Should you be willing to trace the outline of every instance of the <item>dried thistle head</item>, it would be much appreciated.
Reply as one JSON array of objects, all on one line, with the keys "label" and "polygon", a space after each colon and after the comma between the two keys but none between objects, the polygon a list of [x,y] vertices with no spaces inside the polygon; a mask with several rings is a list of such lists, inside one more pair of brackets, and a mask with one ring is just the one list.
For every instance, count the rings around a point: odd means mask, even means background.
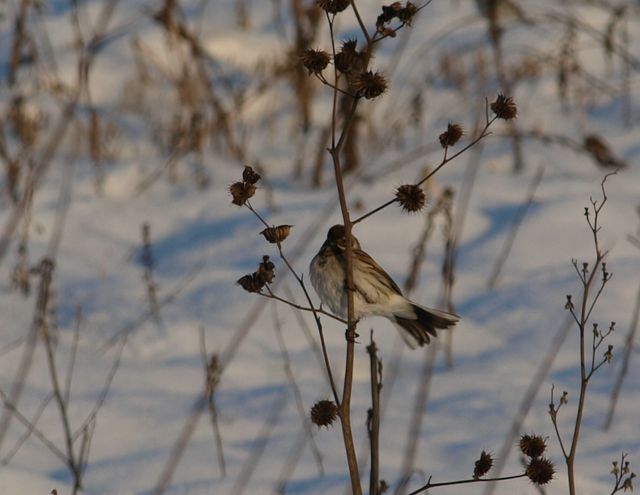
[{"label": "dried thistle head", "polygon": [[424,207],[426,200],[425,194],[420,186],[413,184],[406,184],[398,187],[396,191],[396,197],[405,212],[418,212]]},{"label": "dried thistle head", "polygon": [[247,274],[240,278],[237,282],[242,288],[248,292],[259,292],[264,284],[261,285],[259,280],[254,276],[256,274]]},{"label": "dried thistle head", "polygon": [[258,173],[254,171],[252,167],[246,165],[243,171],[243,180],[245,183],[252,184],[256,184],[261,178],[261,177]]},{"label": "dried thistle head", "polygon": [[513,99],[502,94],[498,94],[496,101],[490,104],[490,108],[499,119],[509,120],[514,119],[517,115],[517,107]]},{"label": "dried thistle head", "polygon": [[443,148],[455,145],[460,139],[464,133],[462,126],[458,124],[449,123],[446,131],[439,135],[439,141]]},{"label": "dried thistle head", "polygon": [[369,99],[373,99],[383,94],[387,88],[387,82],[383,75],[379,72],[367,71],[366,72],[362,72],[354,76],[350,81],[352,87],[357,95]]},{"label": "dried thistle head", "polygon": [[260,232],[265,238],[269,242],[273,244],[281,242],[285,240],[288,236],[293,225],[280,225],[276,227],[269,227]]},{"label": "dried thistle head", "polygon": [[328,65],[330,61],[330,54],[322,50],[306,49],[301,56],[301,60],[304,66],[308,71],[309,75],[314,74],[320,74]]},{"label": "dried thistle head", "polygon": [[382,6],[382,13],[377,17],[376,26],[379,32],[387,34],[393,33],[392,36],[396,33],[395,32],[384,27],[388,23],[397,18],[402,24],[410,25],[413,18],[417,12],[416,6],[411,2],[407,2],[404,7],[399,0],[387,6]]},{"label": "dried thistle head", "polygon": [[479,458],[475,463],[473,475],[473,479],[478,479],[487,474],[493,465],[493,460],[491,454],[483,450]]},{"label": "dried thistle head", "polygon": [[326,426],[327,427],[333,423],[337,417],[338,411],[337,407],[333,401],[327,400],[320,400],[313,405],[310,413],[311,421],[316,425],[321,427]]},{"label": "dried thistle head", "polygon": [[528,478],[535,484],[540,485],[544,485],[551,481],[555,473],[555,469],[553,463],[547,459],[541,457],[530,459],[530,461],[525,472]]},{"label": "dried thistle head", "polygon": [[349,74],[356,74],[361,71],[362,71],[365,65],[365,58],[363,54],[357,50],[357,40],[348,40],[344,42],[339,51],[335,56],[334,62],[336,69],[342,73]]},{"label": "dried thistle head", "polygon": [[249,199],[255,194],[256,188],[254,184],[243,182],[237,182],[229,186],[229,191],[232,196],[232,203],[242,207],[246,202]]},{"label": "dried thistle head", "polygon": [[522,453],[527,456],[531,458],[538,458],[545,452],[546,448],[546,443],[544,438],[538,435],[523,435],[519,442],[519,447]]},{"label": "dried thistle head", "polygon": [[330,14],[336,14],[345,10],[350,4],[350,0],[317,0],[317,4],[321,9]]}]

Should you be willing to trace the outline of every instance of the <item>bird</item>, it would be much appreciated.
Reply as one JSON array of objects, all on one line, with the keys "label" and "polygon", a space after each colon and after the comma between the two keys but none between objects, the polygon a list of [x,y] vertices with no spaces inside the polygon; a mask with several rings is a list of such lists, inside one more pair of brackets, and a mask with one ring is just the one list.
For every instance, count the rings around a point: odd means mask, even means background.
[{"label": "bird", "polygon": [[[371,256],[361,249],[359,241],[352,235],[352,246],[354,301],[354,317],[358,320],[364,317],[376,315],[385,317],[396,324],[405,343],[412,349],[429,343],[432,337],[437,337],[436,329],[450,329],[460,320],[457,315],[417,304],[404,296],[400,288],[380,265]],[[318,252],[311,261],[309,271],[311,283],[323,304],[327,306],[333,314],[346,320],[348,311],[347,306],[346,246],[345,229],[343,225],[334,225],[328,231],[326,239]]]}]

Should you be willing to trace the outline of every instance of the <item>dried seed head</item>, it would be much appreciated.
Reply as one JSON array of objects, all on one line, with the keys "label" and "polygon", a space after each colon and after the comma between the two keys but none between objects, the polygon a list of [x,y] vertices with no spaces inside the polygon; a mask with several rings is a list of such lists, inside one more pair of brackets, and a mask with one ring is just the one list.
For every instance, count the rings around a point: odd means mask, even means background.
[{"label": "dried seed head", "polygon": [[395,32],[384,27],[384,25],[390,22],[396,17],[401,23],[410,25],[413,18],[418,10],[412,2],[407,2],[405,6],[402,6],[401,2],[397,1],[387,6],[382,6],[382,13],[377,17],[376,26],[379,32],[390,35],[395,35]]},{"label": "dried seed head", "polygon": [[407,1],[405,6],[398,14],[398,18],[403,24],[411,25],[411,23],[418,10],[415,4],[409,1]]},{"label": "dried seed head", "polygon": [[499,119],[510,120],[517,116],[517,107],[515,103],[511,97],[507,97],[499,93],[495,102],[491,103],[490,107],[491,109]]},{"label": "dried seed head", "polygon": [[458,124],[453,124],[449,123],[446,131],[439,136],[439,141],[443,148],[455,145],[464,134],[463,128]]},{"label": "dried seed head", "polygon": [[265,238],[268,242],[272,243],[276,243],[284,241],[288,236],[293,225],[281,225],[276,227],[269,227],[260,232]]},{"label": "dried seed head", "polygon": [[520,440],[519,445],[521,452],[525,455],[531,458],[537,458],[541,456],[546,449],[546,445],[545,440],[543,437],[536,435],[523,435]]},{"label": "dried seed head", "polygon": [[565,304],[565,310],[570,310],[574,308],[574,306],[572,300],[572,295],[566,295],[566,298],[567,300]]},{"label": "dried seed head", "polygon": [[531,459],[526,469],[526,476],[535,484],[540,485],[544,485],[551,481],[555,473],[555,471],[553,463],[547,459],[541,457]]},{"label": "dried seed head", "polygon": [[350,2],[349,0],[317,0],[317,5],[326,12],[330,14],[336,14],[345,10],[349,6]]},{"label": "dried seed head", "polygon": [[612,354],[613,346],[614,345],[608,345],[608,349],[607,350],[604,354],[604,356],[603,356],[607,363],[609,363],[612,361],[613,357],[613,352]]},{"label": "dried seed head", "polygon": [[488,473],[491,468],[493,464],[493,460],[491,454],[483,450],[479,459],[475,463],[473,475],[473,479],[478,479]]},{"label": "dried seed head", "polygon": [[242,207],[246,202],[249,199],[255,194],[256,189],[255,185],[249,183],[243,182],[236,182],[229,187],[229,190],[232,196],[232,203]]},{"label": "dried seed head", "polygon": [[320,427],[325,426],[327,427],[333,423],[337,417],[338,410],[333,401],[327,400],[320,400],[313,405],[310,413],[311,421],[316,425]]},{"label": "dried seed head", "polygon": [[256,184],[261,178],[261,177],[258,173],[254,171],[252,167],[246,165],[243,171],[243,180],[245,183],[252,184]]},{"label": "dried seed head", "polygon": [[262,284],[261,287],[265,284],[271,283],[275,277],[275,265],[270,261],[269,256],[264,255],[262,263],[261,262],[258,269],[254,274],[255,278]]},{"label": "dried seed head", "polygon": [[367,99],[373,99],[383,94],[387,88],[387,82],[384,77],[380,72],[366,71],[358,74],[351,79],[350,82],[354,90],[358,96],[362,96]]},{"label": "dried seed head", "polygon": [[304,66],[308,71],[309,75],[314,74],[319,74],[326,68],[330,61],[330,56],[327,52],[320,50],[306,49],[301,56],[301,60]]},{"label": "dried seed head", "polygon": [[406,184],[398,187],[396,191],[396,197],[405,212],[415,212],[419,211],[424,207],[426,200],[425,195],[420,186],[412,184]]},{"label": "dried seed head", "polygon": [[585,136],[583,143],[583,149],[591,155],[591,156],[598,165],[604,168],[625,168],[627,164],[616,156],[606,141],[601,137],[595,134]]},{"label": "dried seed head", "polygon": [[262,286],[257,279],[254,274],[248,274],[238,279],[237,283],[242,286],[243,289],[249,292],[259,292]]},{"label": "dried seed head", "polygon": [[339,52],[335,56],[334,63],[337,70],[346,74],[356,74],[364,69],[365,65],[365,58],[363,54],[357,51],[357,40],[347,40],[342,46]]}]

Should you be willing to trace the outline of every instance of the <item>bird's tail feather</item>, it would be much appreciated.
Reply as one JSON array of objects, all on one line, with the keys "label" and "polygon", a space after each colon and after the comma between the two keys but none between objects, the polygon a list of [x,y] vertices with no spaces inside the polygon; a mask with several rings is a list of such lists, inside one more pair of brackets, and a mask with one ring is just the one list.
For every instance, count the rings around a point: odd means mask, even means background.
[{"label": "bird's tail feather", "polygon": [[447,329],[453,326],[459,321],[459,317],[454,314],[430,308],[426,308],[412,303],[411,306],[414,314],[414,318],[408,318],[396,315],[394,317],[395,321],[408,335],[404,332],[401,333],[405,341],[411,348],[415,348],[416,344],[422,346],[429,343],[431,336],[437,337],[436,329]]}]

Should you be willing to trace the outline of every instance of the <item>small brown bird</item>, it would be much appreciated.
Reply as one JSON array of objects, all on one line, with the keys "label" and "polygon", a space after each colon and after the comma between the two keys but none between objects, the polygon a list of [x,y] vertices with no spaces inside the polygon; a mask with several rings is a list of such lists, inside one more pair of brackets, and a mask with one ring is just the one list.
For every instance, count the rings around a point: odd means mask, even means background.
[{"label": "small brown bird", "polygon": [[[455,325],[460,320],[457,315],[421,306],[403,296],[401,290],[388,274],[375,261],[372,257],[362,250],[357,239],[352,236],[352,241],[354,296],[354,316],[358,319],[368,316],[375,315],[386,317],[398,325],[404,340],[411,348],[428,344],[431,336],[437,336],[436,329],[447,329]],[[335,225],[329,229],[326,240],[310,264],[310,276],[312,284],[320,299],[333,313],[342,318],[347,318],[346,245],[344,225]]]}]

